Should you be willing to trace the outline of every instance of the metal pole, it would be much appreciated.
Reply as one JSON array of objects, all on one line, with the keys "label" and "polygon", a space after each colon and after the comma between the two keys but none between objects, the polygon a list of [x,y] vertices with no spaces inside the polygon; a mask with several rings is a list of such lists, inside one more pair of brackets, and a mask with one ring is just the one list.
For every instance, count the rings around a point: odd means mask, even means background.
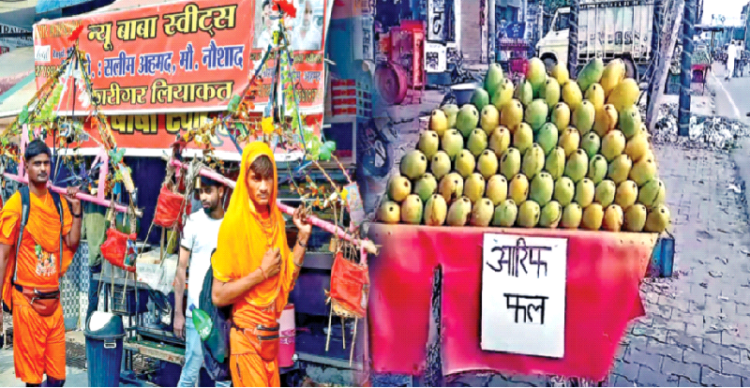
[{"label": "metal pole", "polygon": [[679,104],[678,123],[678,136],[689,136],[689,131],[691,98],[690,94],[692,73],[692,56],[694,49],[693,45],[694,25],[697,8],[696,5],[696,0],[686,0],[684,10],[683,25],[683,49],[681,61],[681,86]]},{"label": "metal pole", "polygon": [[[659,49],[661,36],[663,32],[663,19],[662,0],[654,0],[654,9],[652,33],[651,46],[651,59],[652,65],[650,68],[649,72],[646,76],[646,79],[653,79],[653,77],[656,73],[658,64],[661,59],[661,54]],[[649,92],[647,95],[647,105],[649,107],[658,92],[657,87],[663,87],[657,83],[654,87],[649,88]]]},{"label": "metal pole", "polygon": [[569,39],[568,56],[569,54],[568,62],[568,66],[571,80],[577,78],[577,68],[579,56],[578,47],[579,47],[578,36],[578,19],[580,7],[579,0],[570,0],[570,10],[571,8],[570,17]]}]

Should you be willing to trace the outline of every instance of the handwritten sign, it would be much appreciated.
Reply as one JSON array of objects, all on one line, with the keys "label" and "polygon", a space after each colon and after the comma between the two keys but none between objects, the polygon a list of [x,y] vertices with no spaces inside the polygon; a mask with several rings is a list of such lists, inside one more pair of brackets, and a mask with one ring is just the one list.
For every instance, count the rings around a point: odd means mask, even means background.
[{"label": "handwritten sign", "polygon": [[496,351],[527,355],[562,358],[564,354],[565,334],[565,316],[567,256],[567,239],[527,237],[515,235],[495,234],[485,234],[483,243],[481,349],[488,351]]}]

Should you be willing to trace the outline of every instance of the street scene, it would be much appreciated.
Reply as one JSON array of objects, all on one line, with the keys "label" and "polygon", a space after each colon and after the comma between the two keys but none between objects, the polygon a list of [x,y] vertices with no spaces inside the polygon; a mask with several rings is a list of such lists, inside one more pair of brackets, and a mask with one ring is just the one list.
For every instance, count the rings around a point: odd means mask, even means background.
[{"label": "street scene", "polygon": [[750,124],[750,1],[738,0],[167,0],[22,0],[0,5],[0,386],[750,386]]},{"label": "street scene", "polygon": [[[622,2],[626,9],[608,10],[605,2],[598,6],[606,11],[594,11],[587,7],[598,1],[579,1],[578,37],[599,34],[613,40],[614,53],[603,52],[606,65],[608,56],[624,59],[627,76],[638,79],[641,91],[637,105],[650,134],[650,140],[658,166],[658,175],[666,188],[665,204],[671,213],[670,237],[674,238],[674,267],[669,275],[645,276],[638,289],[646,314],[631,321],[623,334],[606,377],[601,381],[560,377],[554,374],[522,373],[523,368],[499,367],[491,374],[488,360],[481,371],[451,374],[440,381],[449,386],[750,386],[750,314],[745,296],[750,285],[750,241],[747,237],[748,209],[746,194],[750,116],[746,29],[749,5],[742,1],[712,5],[700,1]],[[394,165],[389,176],[368,177],[366,208],[376,213],[379,205],[392,199],[390,188],[392,178],[409,171],[401,166],[411,150],[422,149],[422,134],[431,129],[431,114],[449,104],[475,103],[472,93],[482,82],[491,64],[498,63],[515,87],[514,98],[518,98],[518,85],[528,74],[524,68],[532,57],[540,58],[549,70],[560,60],[567,64],[571,1],[485,1],[468,4],[456,1],[428,1],[425,9],[396,4],[383,4],[401,17],[376,18],[382,31],[402,31],[410,18],[424,21],[425,86],[418,85],[410,73],[415,69],[403,64],[405,97],[381,85],[391,78],[385,69],[377,83],[383,96],[383,109],[374,109],[380,116],[379,128]],[[597,32],[594,12],[625,12],[625,28],[641,29],[638,53],[621,50],[617,45],[632,45],[640,32],[621,34],[607,25]],[[682,62],[685,38],[682,29],[689,5],[693,5],[692,65],[686,68]],[[647,8],[658,2],[665,12],[658,44],[669,47],[651,46],[652,14]],[[690,71],[689,109],[681,108],[681,71]],[[689,115],[689,133],[678,134],[680,109]],[[579,46],[579,70],[590,61],[584,57],[585,43]],[[445,374],[446,358],[452,355],[442,353],[442,366],[433,366]],[[389,52],[388,65],[380,68],[394,68],[393,52]],[[431,373],[429,365],[433,360],[428,352],[425,376]],[[587,319],[606,319],[593,310]],[[649,92],[659,93],[656,104],[649,97]],[[657,62],[649,50],[659,47]],[[475,83],[462,94],[465,83]],[[441,37],[434,31],[448,29]]]}]

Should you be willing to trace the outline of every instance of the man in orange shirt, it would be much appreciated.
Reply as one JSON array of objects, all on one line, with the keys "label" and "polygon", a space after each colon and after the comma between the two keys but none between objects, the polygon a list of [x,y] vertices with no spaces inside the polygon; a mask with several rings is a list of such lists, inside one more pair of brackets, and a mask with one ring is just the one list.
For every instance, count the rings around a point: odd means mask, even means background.
[{"label": "man in orange shirt", "polygon": [[[0,286],[3,302],[12,310],[14,333],[14,360],[16,376],[29,386],[40,386],[46,373],[47,377],[46,386],[63,386],[66,377],[65,364],[66,359],[64,319],[60,302],[60,279],[72,261],[80,239],[82,214],[80,201],[75,198],[77,188],[69,188],[65,197],[71,206],[47,189],[51,166],[49,149],[42,140],[33,140],[26,148],[24,158],[30,184],[17,192],[7,201],[0,214],[0,276]],[[22,226],[24,217],[23,195],[28,195],[28,222]],[[0,332],[3,323],[0,319]],[[19,236],[22,227],[23,234]]]},{"label": "man in orange shirt", "polygon": [[232,315],[233,327],[230,336],[230,368],[234,387],[281,386],[278,366],[279,328],[278,322],[303,263],[307,242],[311,233],[311,225],[303,206],[297,209],[293,217],[294,224],[299,229],[297,241],[292,251],[287,244],[284,219],[276,203],[278,192],[278,177],[273,152],[264,142],[253,142],[244,149],[240,175],[219,233],[217,248],[212,259],[213,274],[212,299],[217,307],[232,305]]}]

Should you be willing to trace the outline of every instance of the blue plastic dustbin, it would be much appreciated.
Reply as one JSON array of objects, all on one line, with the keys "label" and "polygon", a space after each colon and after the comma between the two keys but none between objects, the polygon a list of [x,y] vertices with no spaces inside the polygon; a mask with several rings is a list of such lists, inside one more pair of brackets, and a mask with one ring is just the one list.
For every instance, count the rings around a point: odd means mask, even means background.
[{"label": "blue plastic dustbin", "polygon": [[88,378],[90,387],[119,387],[120,374],[123,352],[123,340],[125,332],[121,316],[110,313],[95,311],[88,320],[85,329],[86,344],[86,354],[88,362]]}]

